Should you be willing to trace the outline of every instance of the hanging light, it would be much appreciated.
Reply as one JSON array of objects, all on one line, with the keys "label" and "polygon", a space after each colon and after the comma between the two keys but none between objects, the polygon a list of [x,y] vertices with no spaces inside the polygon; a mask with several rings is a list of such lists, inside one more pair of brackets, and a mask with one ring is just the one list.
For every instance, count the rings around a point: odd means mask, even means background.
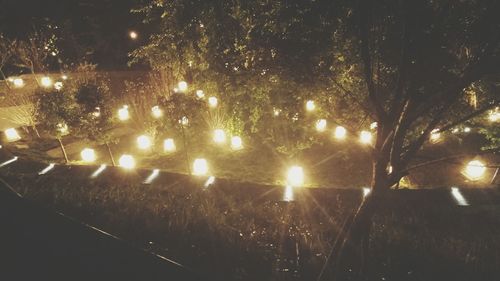
[{"label": "hanging light", "polygon": [[365,131],[364,130],[360,132],[360,142],[364,144],[370,144],[372,141],[372,136],[371,132]]},{"label": "hanging light", "polygon": [[335,129],[334,136],[336,139],[345,139],[346,135],[347,132],[345,128],[341,126],[337,126]]},{"label": "hanging light", "polygon": [[293,166],[289,168],[287,176],[287,184],[293,187],[299,187],[303,185],[304,181],[304,175],[303,168],[299,166]]},{"label": "hanging light", "polygon": [[465,176],[469,179],[473,181],[479,180],[483,177],[486,170],[486,166],[481,161],[477,160],[473,160],[468,163],[465,169]]},{"label": "hanging light", "polygon": [[463,132],[468,133],[472,130],[471,129],[470,127],[465,127],[463,130]]},{"label": "hanging light", "polygon": [[148,149],[152,146],[152,142],[150,137],[145,135],[140,135],[137,139],[137,144],[139,149],[144,150]]},{"label": "hanging light", "polygon": [[173,139],[172,138],[168,138],[164,140],[164,151],[167,152],[172,152],[176,150],[176,147]]},{"label": "hanging light", "polygon": [[273,112],[274,116],[279,116],[281,112],[281,109],[277,108],[273,108]]},{"label": "hanging light", "polygon": [[118,110],[118,116],[119,120],[124,121],[130,119],[129,111],[128,109],[128,105],[124,105],[121,109]]},{"label": "hanging light", "polygon": [[208,102],[209,106],[213,108],[217,107],[218,103],[218,99],[216,97],[212,96],[208,98]]},{"label": "hanging light", "polygon": [[317,131],[320,132],[324,132],[326,130],[327,122],[325,119],[321,119],[317,120],[317,121],[315,126]]},{"label": "hanging light", "polygon": [[47,76],[43,76],[45,77],[42,77],[40,82],[43,87],[47,88],[51,87],[53,83],[51,78]]},{"label": "hanging light", "polygon": [[441,137],[441,133],[440,133],[439,129],[435,129],[431,131],[430,136],[430,141],[434,143],[435,143],[439,141]]},{"label": "hanging light", "polygon": [[158,105],[151,107],[152,114],[154,118],[160,118],[163,114],[163,112]]},{"label": "hanging light", "polygon": [[188,86],[187,82],[183,81],[180,81],[178,84],[178,88],[177,86],[178,91],[182,92],[186,92],[188,88]]},{"label": "hanging light", "polygon": [[185,116],[183,116],[179,121],[180,124],[184,126],[187,126],[189,123],[189,119]]},{"label": "hanging light", "polygon": [[315,102],[312,100],[308,100],[306,103],[306,110],[309,111],[314,111],[316,108]]},{"label": "hanging light", "polygon": [[237,136],[233,136],[231,139],[231,148],[234,150],[240,150],[244,147],[243,146],[241,137]]},{"label": "hanging light", "polygon": [[496,122],[500,121],[500,108],[498,107],[497,106],[494,110],[490,110],[488,118],[491,122]]},{"label": "hanging light", "polygon": [[135,167],[135,163],[136,164],[134,159],[133,156],[127,154],[123,154],[119,159],[119,165],[124,168],[127,169],[132,169]]},{"label": "hanging light", "polygon": [[205,96],[204,91],[202,90],[197,90],[196,92],[196,96],[200,99],[204,98]]},{"label": "hanging light", "polygon": [[14,128],[9,128],[4,131],[6,137],[9,142],[11,142],[19,140],[21,138],[16,129]]},{"label": "hanging light", "polygon": [[136,40],[138,37],[138,33],[135,31],[131,31],[129,32],[129,36],[132,40]]},{"label": "hanging light", "polygon": [[94,149],[88,148],[84,148],[81,152],[81,157],[84,162],[94,162],[96,159],[96,155]]},{"label": "hanging light", "polygon": [[64,80],[67,80],[68,78],[68,76],[64,74],[60,77]]},{"label": "hanging light", "polygon": [[20,88],[24,87],[25,84],[23,79],[21,78],[14,78],[16,79],[12,79],[14,80],[12,81],[14,85],[16,88]]},{"label": "hanging light", "polygon": [[58,123],[57,126],[57,130],[63,135],[65,135],[69,133],[69,129],[66,123]]},{"label": "hanging light", "polygon": [[197,159],[195,159],[193,165],[193,174],[196,175],[206,175],[208,172],[208,164],[206,160],[207,159],[199,158]]},{"label": "hanging light", "polygon": [[370,129],[373,130],[377,128],[378,124],[377,122],[374,122],[370,124]]},{"label": "hanging light", "polygon": [[60,90],[63,88],[63,83],[59,81],[55,83],[54,84],[54,88],[59,91]]},{"label": "hanging light", "polygon": [[219,143],[224,143],[226,140],[226,136],[225,132],[221,129],[218,129],[214,130],[213,138],[214,142]]}]

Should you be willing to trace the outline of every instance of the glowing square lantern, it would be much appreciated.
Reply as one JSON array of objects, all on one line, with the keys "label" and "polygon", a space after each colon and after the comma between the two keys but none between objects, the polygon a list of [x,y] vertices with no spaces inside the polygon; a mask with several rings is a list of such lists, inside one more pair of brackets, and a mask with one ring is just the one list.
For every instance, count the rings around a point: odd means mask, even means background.
[{"label": "glowing square lantern", "polygon": [[218,103],[218,99],[215,97],[212,96],[208,98],[208,102],[209,106],[213,108],[217,107]]},{"label": "glowing square lantern", "polygon": [[128,107],[129,106],[125,105],[120,109],[118,111],[118,116],[119,120],[124,121],[130,119],[130,117]]},{"label": "glowing square lantern", "polygon": [[24,80],[20,78],[15,78],[13,81],[13,83],[16,88],[20,88],[24,86]]},{"label": "glowing square lantern", "polygon": [[21,138],[17,131],[13,128],[10,128],[4,131],[5,135],[8,141],[16,141],[20,139]]},{"label": "glowing square lantern", "polygon": [[370,132],[366,131],[361,131],[360,134],[360,142],[364,144],[370,144],[372,141],[372,134]]},{"label": "glowing square lantern", "polygon": [[346,135],[346,133],[347,133],[345,128],[341,126],[337,126],[335,129],[334,133],[334,137],[337,139],[345,139]]},{"label": "glowing square lantern", "polygon": [[486,166],[481,161],[477,160],[473,160],[468,163],[465,169],[465,176],[469,179],[474,181],[482,178],[486,170]]},{"label": "glowing square lantern", "polygon": [[308,100],[306,103],[306,110],[309,111],[314,111],[316,108],[315,102],[312,100]]},{"label": "glowing square lantern", "polygon": [[287,176],[287,184],[293,187],[299,187],[303,185],[304,181],[304,175],[303,168],[299,166],[293,166],[289,168]]},{"label": "glowing square lantern", "polygon": [[199,99],[204,98],[205,95],[203,90],[197,90],[196,93],[196,95]]},{"label": "glowing square lantern", "polygon": [[224,143],[226,140],[226,136],[225,132],[221,129],[217,129],[213,131],[215,132],[214,133],[213,138],[214,142],[219,143]]},{"label": "glowing square lantern", "polygon": [[135,161],[133,157],[133,156],[127,154],[123,154],[119,159],[119,165],[124,168],[127,169],[133,169],[135,166]]},{"label": "glowing square lantern", "polygon": [[45,76],[41,78],[40,82],[42,86],[46,88],[51,87],[53,83],[51,78],[47,76]]},{"label": "glowing square lantern", "polygon": [[145,135],[142,135],[137,138],[137,144],[139,149],[144,150],[148,149],[152,146],[152,142],[150,137]]},{"label": "glowing square lantern", "polygon": [[184,92],[187,91],[188,87],[188,86],[187,82],[183,81],[181,81],[178,83],[178,87],[177,87],[180,92]]},{"label": "glowing square lantern", "polygon": [[172,152],[176,150],[176,147],[173,139],[172,138],[168,138],[164,140],[164,151],[167,152]]},{"label": "glowing square lantern", "polygon": [[151,112],[152,110],[152,114],[154,118],[160,118],[163,114],[163,113],[159,106],[154,106],[153,108],[152,106]]},{"label": "glowing square lantern", "polygon": [[327,122],[325,119],[319,119],[318,121],[317,119],[316,125],[316,127],[315,125],[317,131],[320,132],[324,132],[326,130]]},{"label": "glowing square lantern", "polygon": [[84,148],[81,152],[81,157],[84,162],[94,162],[96,159],[96,155],[94,149],[88,148]]},{"label": "glowing square lantern", "polygon": [[238,150],[243,149],[243,146],[241,137],[237,136],[233,136],[231,139],[231,148],[234,150]]},{"label": "glowing square lantern", "polygon": [[193,165],[193,174],[196,175],[206,175],[208,172],[208,164],[206,160],[207,159],[199,158],[197,159],[195,159]]}]

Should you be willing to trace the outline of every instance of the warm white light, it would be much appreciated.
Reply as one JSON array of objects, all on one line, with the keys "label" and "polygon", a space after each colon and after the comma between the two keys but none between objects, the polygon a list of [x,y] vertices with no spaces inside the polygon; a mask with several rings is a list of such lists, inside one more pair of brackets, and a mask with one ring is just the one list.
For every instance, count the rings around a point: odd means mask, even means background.
[{"label": "warm white light", "polygon": [[364,144],[370,144],[372,141],[372,134],[370,132],[366,131],[361,131],[360,134],[360,142]]},{"label": "warm white light", "polygon": [[469,204],[465,198],[463,196],[460,191],[457,187],[452,187],[451,189],[451,193],[454,198],[456,202],[459,206],[468,206]]},{"label": "warm white light", "polygon": [[129,119],[130,117],[128,107],[129,106],[125,105],[120,109],[118,111],[118,116],[119,120],[124,121]]},{"label": "warm white light", "polygon": [[180,81],[178,84],[178,89],[180,92],[184,92],[187,91],[188,87],[188,86],[187,82],[183,81]]},{"label": "warm white light", "polygon": [[55,164],[54,163],[50,163],[49,165],[38,173],[39,175],[43,175],[47,173],[55,167]]},{"label": "warm white light", "polygon": [[0,164],[0,167],[3,167],[12,163],[18,160],[18,157],[16,156]]},{"label": "warm white light", "polygon": [[137,138],[137,142],[138,148],[144,150],[148,149],[152,146],[152,142],[150,137],[145,135],[142,135]]},{"label": "warm white light", "polygon": [[57,130],[63,135],[65,135],[69,133],[69,130],[67,124],[63,123],[58,123],[57,126]]},{"label": "warm white light", "polygon": [[208,98],[208,102],[209,106],[213,108],[217,106],[218,104],[218,99],[216,97],[212,96]]},{"label": "warm white light", "polygon": [[364,198],[370,194],[371,190],[371,188],[367,187],[363,187],[363,198]]},{"label": "warm white light", "polygon": [[214,176],[210,176],[206,181],[204,184],[204,187],[207,188],[215,182],[215,178]]},{"label": "warm white light", "polygon": [[160,118],[163,114],[163,112],[158,105],[154,106],[153,106],[151,110],[152,112],[153,117],[156,118]]},{"label": "warm white light", "polygon": [[441,137],[441,132],[440,134],[439,129],[435,129],[431,131],[430,137],[430,141],[435,143],[439,141]]},{"label": "warm white light", "polygon": [[92,115],[95,117],[99,117],[101,115],[100,108],[101,107],[96,107],[94,112],[92,112]]},{"label": "warm white light", "polygon": [[68,76],[63,74],[61,77],[63,80],[67,80],[68,78]]},{"label": "warm white light", "polygon": [[8,128],[10,129],[6,129],[4,132],[8,141],[16,141],[20,139],[21,138],[16,129],[12,128]]},{"label": "warm white light", "polygon": [[54,88],[57,90],[61,90],[63,86],[63,83],[59,81],[55,83],[54,84]]},{"label": "warm white light", "polygon": [[293,166],[289,168],[287,176],[287,184],[293,187],[298,187],[303,185],[304,181],[304,175],[303,168],[299,166]]},{"label": "warm white light", "polygon": [[164,144],[163,147],[165,152],[172,152],[176,150],[176,147],[173,139],[172,138],[168,138],[164,140]]},{"label": "warm white light", "polygon": [[472,130],[471,129],[470,127],[466,127],[462,130],[466,133],[468,133]]},{"label": "warm white light", "polygon": [[289,202],[294,201],[294,196],[293,187],[289,185],[286,185],[285,188],[285,190],[283,198],[284,201]]},{"label": "warm white light", "polygon": [[241,137],[237,136],[233,136],[231,139],[231,148],[234,150],[239,150],[243,148],[242,140]]},{"label": "warm white light", "polygon": [[81,152],[81,157],[83,161],[88,162],[94,162],[96,159],[96,155],[94,149],[88,148],[84,148]]},{"label": "warm white light", "polygon": [[52,86],[53,83],[51,78],[46,76],[41,78],[41,84],[42,86],[47,88]]},{"label": "warm white light", "polygon": [[219,143],[224,143],[226,140],[226,136],[225,132],[221,129],[218,129],[214,130],[213,138],[214,142]]},{"label": "warm white light", "polygon": [[370,124],[370,129],[373,130],[377,128],[378,124],[377,122],[374,122]]},{"label": "warm white light", "polygon": [[308,100],[306,103],[306,110],[308,111],[312,111],[316,109],[316,106],[314,101],[312,100]]},{"label": "warm white light", "polygon": [[185,116],[183,116],[179,121],[180,124],[184,126],[187,126],[189,123],[189,119]]},{"label": "warm white light", "polygon": [[13,83],[16,88],[20,88],[24,86],[24,80],[20,78],[15,78],[13,81]]},{"label": "warm white light", "polygon": [[281,112],[281,109],[275,108],[274,107],[273,112],[274,116],[279,116]]},{"label": "warm white light", "polygon": [[459,129],[458,128],[454,128],[452,131],[452,133],[454,133],[455,134],[459,132]]},{"label": "warm white light", "polygon": [[319,119],[318,121],[317,119],[316,125],[316,127],[315,125],[317,131],[320,132],[324,132],[326,130],[327,122],[325,119]]},{"label": "warm white light", "polygon": [[205,94],[204,94],[203,90],[197,90],[196,92],[196,96],[201,99],[202,98],[204,98]]},{"label": "warm white light", "polygon": [[130,31],[129,33],[129,37],[134,40],[138,38],[138,36],[137,32],[133,31]]},{"label": "warm white light", "polygon": [[206,175],[208,172],[208,164],[206,160],[201,158],[197,158],[199,159],[195,159],[193,165],[193,174],[196,175]]},{"label": "warm white light", "polygon": [[146,184],[151,184],[154,180],[155,179],[159,176],[159,169],[154,169],[150,175],[148,177],[143,183]]},{"label": "warm white light", "polygon": [[488,119],[492,122],[496,122],[500,121],[500,108],[498,107],[494,108],[496,109],[490,111],[489,114]]},{"label": "warm white light", "polygon": [[337,126],[334,133],[334,137],[337,139],[345,139],[346,135],[346,133],[347,133],[345,128],[341,126]]},{"label": "warm white light", "polygon": [[107,166],[105,164],[101,164],[97,170],[93,172],[91,176],[89,177],[94,178],[95,178],[99,176],[99,174],[100,174],[105,170]]},{"label": "warm white light", "polygon": [[134,159],[133,156],[125,154],[119,158],[119,165],[124,168],[127,169],[132,169],[135,167],[135,163],[136,164]]},{"label": "warm white light", "polygon": [[477,160],[473,160],[468,163],[465,169],[465,176],[471,180],[478,180],[483,177],[484,174],[486,170],[486,166],[481,161]]}]

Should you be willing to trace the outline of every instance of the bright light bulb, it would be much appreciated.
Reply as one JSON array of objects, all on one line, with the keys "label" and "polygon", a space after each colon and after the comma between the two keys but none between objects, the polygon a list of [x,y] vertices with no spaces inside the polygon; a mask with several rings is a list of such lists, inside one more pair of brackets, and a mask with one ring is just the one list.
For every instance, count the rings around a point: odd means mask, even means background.
[{"label": "bright light bulb", "polygon": [[129,106],[125,105],[120,109],[118,111],[118,116],[119,120],[124,121],[130,119],[130,117],[128,107]]},{"label": "bright light bulb", "polygon": [[164,140],[164,151],[167,152],[172,152],[176,150],[176,147],[173,139],[172,138],[168,138]]},{"label": "bright light bulb", "polygon": [[308,100],[306,103],[306,110],[309,111],[314,111],[316,108],[315,102],[312,100]]},{"label": "bright light bulb", "polygon": [[179,121],[180,124],[184,126],[188,125],[189,123],[189,119],[185,116],[183,116]]},{"label": "bright light bulb", "polygon": [[471,180],[478,180],[483,177],[484,174],[486,170],[486,167],[481,161],[477,160],[473,160],[468,163],[465,169],[465,176]]},{"label": "bright light bulb", "polygon": [[219,143],[224,143],[226,140],[226,136],[225,132],[221,129],[218,129],[214,130],[213,138],[214,142]]},{"label": "bright light bulb", "polygon": [[377,122],[374,122],[370,124],[370,129],[373,130],[377,128],[378,124]]},{"label": "bright light bulb", "polygon": [[372,134],[370,132],[366,131],[361,131],[360,134],[360,142],[364,144],[370,144],[372,141]]},{"label": "bright light bulb", "polygon": [[203,90],[197,90],[196,92],[196,96],[201,99],[202,98],[204,98],[205,94],[204,94]]},{"label": "bright light bulb", "polygon": [[142,135],[137,138],[137,144],[139,149],[144,150],[148,149],[152,146],[152,142],[150,137],[145,135]]},{"label": "bright light bulb", "polygon": [[233,136],[231,139],[231,148],[234,150],[239,150],[243,148],[242,140],[241,137],[237,136]]},{"label": "bright light bulb", "polygon": [[217,107],[218,103],[218,99],[215,97],[212,96],[208,98],[208,102],[209,106],[213,108]]},{"label": "bright light bulb", "polygon": [[494,108],[496,109],[490,111],[488,117],[491,122],[496,122],[500,121],[500,108],[498,107]]},{"label": "bright light bulb", "polygon": [[206,175],[208,172],[208,164],[206,160],[207,159],[199,158],[197,159],[195,159],[193,165],[193,174],[196,175]]},{"label": "bright light bulb", "polygon": [[133,31],[130,31],[129,33],[129,37],[134,40],[138,38],[138,36],[137,32]]},{"label": "bright light bulb", "polygon": [[303,185],[304,181],[304,175],[303,168],[299,166],[293,166],[289,168],[287,176],[287,184],[293,187],[298,187]]},{"label": "bright light bulb", "polygon": [[41,84],[42,86],[47,88],[52,86],[53,83],[51,78],[46,76],[41,78]]},{"label": "bright light bulb", "polygon": [[96,155],[94,149],[88,148],[84,148],[81,152],[81,157],[84,162],[94,162],[96,159]]},{"label": "bright light bulb", "polygon": [[153,106],[151,110],[152,112],[153,117],[156,118],[160,118],[163,114],[163,112],[158,105],[154,106]]},{"label": "bright light bulb", "polygon": [[180,81],[178,84],[178,89],[180,92],[184,92],[187,91],[188,87],[188,86],[187,82],[183,81]]},{"label": "bright light bulb", "polygon": [[21,138],[16,129],[12,128],[8,128],[10,129],[6,129],[4,132],[8,141],[16,141],[20,139]]},{"label": "bright light bulb", "polygon": [[57,126],[57,130],[63,135],[65,135],[69,133],[69,130],[67,124],[63,123],[58,123]]},{"label": "bright light bulb", "polygon": [[439,129],[435,129],[431,131],[430,137],[430,141],[434,143],[438,142],[439,141],[441,137],[441,132],[440,134]]},{"label": "bright light bulb", "polygon": [[471,129],[470,127],[466,127],[462,130],[466,133],[468,133],[472,130]]},{"label": "bright light bulb", "polygon": [[273,108],[273,112],[274,116],[279,116],[281,112],[281,109],[275,108]]},{"label": "bright light bulb", "polygon": [[327,122],[325,119],[319,119],[318,121],[317,119],[316,125],[316,127],[315,125],[317,131],[320,132],[324,132],[326,130]]},{"label": "bright light bulb", "polygon": [[335,129],[334,136],[336,139],[345,139],[346,135],[347,132],[345,128],[341,126],[337,126]]},{"label": "bright light bulb", "polygon": [[59,81],[55,83],[54,84],[54,88],[59,91],[60,90],[62,89],[63,85],[63,83]]},{"label": "bright light bulb", "polygon": [[20,88],[24,86],[24,80],[20,78],[15,78],[13,81],[13,83],[16,88]]},{"label": "bright light bulb", "polygon": [[68,78],[68,76],[63,74],[61,77],[63,80],[67,80]]},{"label": "bright light bulb", "polygon": [[127,154],[123,154],[119,159],[119,165],[124,168],[127,169],[132,169],[135,167],[135,163],[136,164],[134,159],[133,156]]}]

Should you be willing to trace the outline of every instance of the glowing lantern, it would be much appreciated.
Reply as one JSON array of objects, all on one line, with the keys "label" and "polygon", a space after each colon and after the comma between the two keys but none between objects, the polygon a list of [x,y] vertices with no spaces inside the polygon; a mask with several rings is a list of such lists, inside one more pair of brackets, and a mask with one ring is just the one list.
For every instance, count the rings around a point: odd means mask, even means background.
[{"label": "glowing lantern", "polygon": [[316,127],[315,125],[317,131],[320,132],[324,132],[326,129],[327,121],[324,119],[319,119],[321,120],[317,120],[316,125]]},{"label": "glowing lantern", "polygon": [[208,98],[208,102],[209,106],[213,108],[217,107],[218,103],[218,99],[215,97],[212,96]]},{"label": "glowing lantern", "polygon": [[63,135],[65,135],[69,133],[69,130],[67,124],[63,123],[58,123],[57,126],[57,130]]},{"label": "glowing lantern", "polygon": [[152,145],[151,138],[145,135],[142,135],[137,138],[137,142],[138,148],[144,150],[149,149]]},{"label": "glowing lantern", "polygon": [[63,74],[61,77],[63,80],[67,80],[68,78],[68,76]]},{"label": "glowing lantern", "polygon": [[20,78],[15,78],[13,81],[13,83],[16,88],[20,88],[24,86],[24,80]]},{"label": "glowing lantern", "polygon": [[206,160],[202,158],[198,158],[197,160],[196,158],[193,164],[193,174],[196,175],[206,175],[208,172],[208,164]]},{"label": "glowing lantern", "polygon": [[312,100],[308,100],[306,103],[306,110],[309,111],[314,111],[316,108],[315,102]]},{"label": "glowing lantern", "polygon": [[275,108],[273,108],[273,112],[274,116],[279,116],[281,112],[281,109]]},{"label": "glowing lantern", "polygon": [[483,177],[484,174],[486,170],[486,167],[481,161],[477,160],[473,160],[468,163],[465,169],[465,176],[471,180],[476,181],[474,180],[478,180]]},{"label": "glowing lantern", "polygon": [[178,84],[178,91],[183,92],[187,91],[188,87],[188,86],[187,82],[183,81],[180,81]]},{"label": "glowing lantern", "polygon": [[299,166],[293,166],[289,168],[287,176],[287,184],[293,187],[298,187],[303,185],[304,181],[304,175],[303,168]]},{"label": "glowing lantern", "polygon": [[59,81],[55,83],[54,84],[54,88],[59,91],[60,90],[62,89],[63,85],[63,83]]},{"label": "glowing lantern", "polygon": [[152,106],[151,112],[152,110],[152,114],[154,118],[160,118],[163,114],[163,113],[159,106],[154,106],[153,108]]},{"label": "glowing lantern", "polygon": [[99,117],[101,115],[100,108],[101,107],[95,107],[95,111],[93,112],[92,113],[93,116],[95,117]]},{"label": "glowing lantern", "polygon": [[8,141],[16,141],[20,139],[21,138],[17,131],[13,128],[8,128],[10,129],[5,130],[5,132],[4,132]]},{"label": "glowing lantern", "polygon": [[370,132],[366,131],[361,131],[360,134],[360,142],[364,144],[370,144],[372,141],[372,134]]},{"label": "glowing lantern", "polygon": [[231,139],[231,148],[234,150],[239,150],[243,148],[242,141],[242,139],[238,136],[233,136]]},{"label": "glowing lantern", "polygon": [[491,122],[498,122],[500,119],[500,111],[499,107],[494,108],[496,109],[490,111],[489,113],[489,117],[488,117]]},{"label": "glowing lantern", "polygon": [[226,136],[225,132],[221,129],[217,129],[213,131],[215,132],[214,133],[213,138],[214,142],[219,143],[224,143],[226,140]]},{"label": "glowing lantern", "polygon": [[118,111],[118,116],[119,120],[124,121],[129,119],[130,117],[128,107],[129,106],[125,105],[120,109]]},{"label": "glowing lantern", "polygon": [[441,132],[440,134],[439,129],[435,129],[431,131],[430,137],[430,141],[434,143],[438,142],[439,141],[441,137]]},{"label": "glowing lantern", "polygon": [[471,129],[470,127],[466,127],[462,130],[466,133],[468,133],[472,130]]},{"label": "glowing lantern", "polygon": [[203,90],[197,90],[196,92],[196,96],[201,99],[202,98],[204,98],[205,94],[204,94]]},{"label": "glowing lantern", "polygon": [[370,129],[373,130],[377,128],[378,124],[377,122],[374,122],[370,124]]},{"label": "glowing lantern", "polygon": [[51,78],[46,76],[41,78],[41,84],[42,86],[47,88],[52,86],[53,83]]},{"label": "glowing lantern", "polygon": [[341,126],[337,126],[335,129],[334,136],[337,139],[345,139],[346,135],[346,133],[347,133],[345,128]]},{"label": "glowing lantern", "polygon": [[119,165],[124,168],[127,169],[133,169],[135,166],[135,161],[133,157],[133,156],[125,154],[119,158]]},{"label": "glowing lantern", "polygon": [[129,37],[134,40],[138,38],[138,36],[137,32],[133,31],[130,31],[129,33]]},{"label": "glowing lantern", "polygon": [[176,147],[173,139],[171,138],[169,138],[164,140],[164,151],[167,152],[172,152],[176,150]]},{"label": "glowing lantern", "polygon": [[96,159],[96,155],[94,149],[88,148],[84,148],[81,152],[81,157],[83,161],[88,162],[94,162]]},{"label": "glowing lantern", "polygon": [[185,116],[183,116],[179,121],[180,124],[184,126],[187,126],[189,123],[189,119]]}]

